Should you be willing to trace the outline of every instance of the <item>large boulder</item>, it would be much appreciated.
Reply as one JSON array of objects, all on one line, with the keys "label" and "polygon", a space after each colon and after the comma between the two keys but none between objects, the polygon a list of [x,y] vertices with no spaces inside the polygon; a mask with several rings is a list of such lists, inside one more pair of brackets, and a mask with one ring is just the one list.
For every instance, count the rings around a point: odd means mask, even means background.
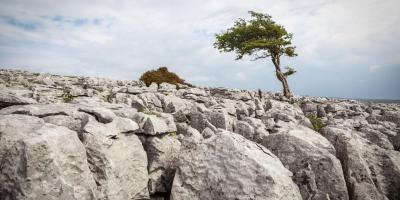
[{"label": "large boulder", "polygon": [[[266,103],[265,107],[266,111],[265,114],[261,118],[267,126],[271,128],[271,132],[285,132],[292,129],[298,125],[304,125],[310,127],[311,125],[308,119],[304,115],[300,107],[295,104],[291,104],[287,102],[283,102],[269,99]],[[269,121],[273,119],[274,124],[272,125]]]},{"label": "large boulder", "polygon": [[317,105],[311,102],[303,102],[300,106],[302,110],[305,115],[317,115],[317,111],[318,111]]},{"label": "large boulder", "polygon": [[77,133],[66,128],[45,123],[43,120],[35,117],[23,115],[0,115],[0,158],[1,162],[0,173],[0,199],[27,199],[39,199],[56,200],[60,199],[73,200],[86,199],[90,200],[96,198],[95,191],[96,185],[87,162],[86,152],[84,147],[77,137]]},{"label": "large boulder", "polygon": [[282,164],[276,156],[272,154],[269,150],[255,143],[250,141],[239,135],[228,131],[223,131],[209,138],[188,147],[184,144],[185,148],[182,150],[179,167],[175,175],[171,193],[171,199],[176,200],[185,199],[225,199],[229,200],[240,199],[268,199],[272,200],[285,199],[292,199],[290,200],[302,199],[297,187],[290,178],[292,174]]},{"label": "large boulder", "polygon": [[27,94],[21,91],[17,90],[9,90],[1,89],[0,94],[0,109],[10,106],[15,105],[23,105],[37,103],[35,99],[30,98],[23,94]]},{"label": "large boulder", "polygon": [[162,113],[158,115],[148,115],[146,120],[143,126],[144,133],[148,135],[160,135],[160,134],[176,132],[177,129],[172,115],[164,113]]},{"label": "large boulder", "polygon": [[190,126],[194,128],[200,132],[202,132],[206,127],[207,118],[205,114],[204,114],[199,111],[192,111],[189,116],[190,120]]},{"label": "large boulder", "polygon": [[269,135],[269,133],[266,126],[265,125],[262,121],[262,120],[250,117],[246,117],[242,120],[245,122],[246,122],[251,125],[254,129],[254,134],[253,141],[257,142],[262,141],[262,139],[268,135]]},{"label": "large boulder", "polygon": [[87,113],[93,115],[96,119],[98,121],[102,123],[109,123],[113,121],[113,120],[116,116],[111,110],[101,107],[93,107],[85,106],[80,108],[79,107],[79,111]]},{"label": "large boulder", "polygon": [[144,94],[139,94],[138,96],[143,102],[146,108],[153,110],[162,110],[162,103],[160,99],[159,99],[155,93],[142,93]]},{"label": "large boulder", "polygon": [[253,141],[255,141],[255,132],[253,127],[248,123],[244,121],[238,121],[235,126],[235,132],[243,136],[247,139]]},{"label": "large boulder", "polygon": [[136,123],[126,118],[115,118],[112,122],[107,124],[101,123],[96,120],[90,115],[89,115],[80,137],[86,148],[90,169],[94,175],[98,190],[100,199],[120,200],[127,199],[144,199],[149,198],[148,185],[147,157],[139,137],[132,133],[139,127]]},{"label": "large boulder", "polygon": [[205,114],[208,121],[216,127],[219,128],[230,131],[233,131],[234,124],[235,118],[229,115],[225,108],[216,108],[210,111],[206,111]]},{"label": "large boulder", "polygon": [[144,145],[146,150],[148,159],[149,183],[149,191],[151,195],[157,194],[168,195],[171,190],[173,178],[175,173],[175,170],[177,166],[179,153],[180,152],[181,144],[176,134],[169,134],[164,136],[158,137],[148,137],[146,140]]},{"label": "large boulder", "polygon": [[360,133],[356,131],[342,127],[328,126],[322,129],[322,133],[334,146],[336,150],[336,157],[341,161],[345,178],[348,186],[349,194],[350,199],[355,200],[367,199],[370,200],[384,200],[386,199],[395,200],[400,198],[400,152],[382,148],[371,142],[367,139],[362,137]]},{"label": "large boulder", "polygon": [[169,113],[173,113],[186,108],[190,106],[190,103],[186,100],[173,95],[159,95],[159,97],[161,100],[163,106],[164,112]]},{"label": "large boulder", "polygon": [[262,144],[273,152],[292,173],[294,174],[293,179],[298,186],[302,195],[303,199],[317,200],[324,199],[348,200],[348,195],[340,161],[334,156],[335,150],[328,140],[323,137],[319,134],[305,127],[298,126],[298,127],[289,131],[284,133],[272,134],[265,137]]},{"label": "large boulder", "polygon": [[105,124],[97,121],[91,116],[85,116],[83,123],[85,123],[84,128],[83,126],[83,131],[89,133],[93,133],[100,134],[105,137],[110,138],[117,138],[122,133],[132,133],[136,131],[139,127],[137,123],[127,118],[117,117],[113,118],[115,119],[110,123]]}]

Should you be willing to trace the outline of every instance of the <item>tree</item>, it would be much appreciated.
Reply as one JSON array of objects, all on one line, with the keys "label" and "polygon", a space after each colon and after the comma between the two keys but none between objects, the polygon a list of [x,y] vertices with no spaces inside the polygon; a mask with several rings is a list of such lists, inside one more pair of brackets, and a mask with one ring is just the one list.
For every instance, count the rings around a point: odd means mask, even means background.
[{"label": "tree", "polygon": [[291,94],[287,80],[288,76],[296,72],[293,68],[287,67],[287,72],[282,72],[281,68],[280,57],[283,56],[293,57],[298,55],[295,52],[295,46],[292,45],[292,34],[287,32],[285,28],[273,21],[269,15],[255,12],[253,11],[248,11],[252,18],[247,21],[243,19],[239,19],[235,21],[234,26],[228,29],[224,32],[220,34],[216,34],[216,41],[213,46],[221,51],[220,52],[236,52],[236,60],[242,59],[246,55],[253,56],[253,60],[270,57],[275,68],[277,78],[282,83],[284,96],[290,98]]}]

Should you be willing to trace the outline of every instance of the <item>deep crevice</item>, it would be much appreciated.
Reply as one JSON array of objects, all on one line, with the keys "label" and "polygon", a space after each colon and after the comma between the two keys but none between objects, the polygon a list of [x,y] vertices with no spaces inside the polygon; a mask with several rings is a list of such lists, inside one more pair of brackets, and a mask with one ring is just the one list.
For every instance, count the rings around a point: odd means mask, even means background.
[{"label": "deep crevice", "polygon": [[28,103],[23,103],[9,102],[0,102],[0,110],[4,108],[16,105],[28,105]]},{"label": "deep crevice", "polygon": [[13,114],[19,114],[33,116],[37,117],[42,118],[50,116],[55,116],[59,115],[68,116],[68,114],[64,112],[62,112],[48,113],[40,115],[35,115],[30,112],[31,111],[24,110],[20,110],[22,111],[17,111],[10,113]]}]

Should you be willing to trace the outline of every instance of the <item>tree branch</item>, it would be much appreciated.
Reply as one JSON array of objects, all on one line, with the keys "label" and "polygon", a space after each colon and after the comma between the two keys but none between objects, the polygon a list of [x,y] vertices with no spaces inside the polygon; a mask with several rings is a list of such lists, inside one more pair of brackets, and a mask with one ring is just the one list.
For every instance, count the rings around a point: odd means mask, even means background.
[{"label": "tree branch", "polygon": [[255,56],[250,60],[253,61],[264,58],[270,57],[271,55],[265,52],[261,55],[260,55],[256,53]]}]

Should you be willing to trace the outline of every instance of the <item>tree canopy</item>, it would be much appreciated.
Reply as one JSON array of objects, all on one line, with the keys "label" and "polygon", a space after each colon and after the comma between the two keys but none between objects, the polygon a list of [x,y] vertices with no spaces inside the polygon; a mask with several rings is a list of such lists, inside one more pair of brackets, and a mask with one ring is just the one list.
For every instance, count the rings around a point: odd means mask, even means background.
[{"label": "tree canopy", "polygon": [[270,15],[249,11],[252,18],[251,20],[247,21],[243,19],[239,19],[235,21],[234,26],[228,29],[224,32],[215,36],[217,40],[214,44],[214,47],[224,52],[230,52],[234,51],[236,54],[236,60],[241,59],[246,55],[252,55],[256,61],[256,59],[270,57],[279,57],[283,55],[290,57],[298,56],[295,52],[295,46],[292,45],[292,34],[287,32],[285,28],[273,21]]}]

